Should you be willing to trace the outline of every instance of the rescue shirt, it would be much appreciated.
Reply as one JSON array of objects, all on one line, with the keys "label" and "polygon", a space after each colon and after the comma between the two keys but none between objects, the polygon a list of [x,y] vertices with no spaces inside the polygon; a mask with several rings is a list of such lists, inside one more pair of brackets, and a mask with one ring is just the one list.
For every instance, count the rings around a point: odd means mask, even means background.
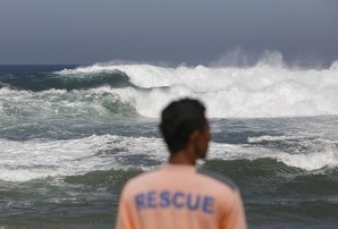
[{"label": "rescue shirt", "polygon": [[246,229],[246,224],[245,213],[239,191],[235,184],[228,179],[215,173],[204,170],[198,169],[194,166],[186,165],[177,165],[169,164],[159,168],[159,169],[144,173],[132,179],[125,185],[120,198],[117,222],[117,229]]}]

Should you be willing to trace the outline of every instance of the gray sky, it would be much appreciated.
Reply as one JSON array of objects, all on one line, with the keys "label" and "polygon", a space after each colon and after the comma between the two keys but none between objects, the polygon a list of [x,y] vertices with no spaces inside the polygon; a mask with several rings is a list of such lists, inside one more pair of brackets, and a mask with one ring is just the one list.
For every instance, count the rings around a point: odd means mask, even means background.
[{"label": "gray sky", "polygon": [[280,51],[286,59],[295,61],[299,60],[306,61],[323,60],[330,61],[338,59],[338,0],[332,0],[56,0],[0,0],[0,64],[69,64],[73,63],[87,64],[118,59],[136,61],[155,61],[195,63],[205,63],[217,60],[235,47],[240,47],[253,55],[259,55],[267,49]]}]

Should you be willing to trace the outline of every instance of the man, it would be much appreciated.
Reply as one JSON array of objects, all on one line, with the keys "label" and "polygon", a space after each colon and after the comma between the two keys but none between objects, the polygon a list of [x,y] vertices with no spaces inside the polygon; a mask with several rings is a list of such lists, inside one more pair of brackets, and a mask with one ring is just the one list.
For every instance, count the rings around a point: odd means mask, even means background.
[{"label": "man", "polygon": [[183,99],[171,103],[163,110],[161,120],[160,129],[170,153],[168,164],[149,172],[144,173],[130,180],[123,189],[120,201],[117,222],[117,229],[246,229],[246,222],[243,207],[238,188],[226,178],[214,173],[195,168],[197,159],[205,159],[210,139],[210,131],[208,123],[205,117],[205,108],[199,101],[191,99]]}]

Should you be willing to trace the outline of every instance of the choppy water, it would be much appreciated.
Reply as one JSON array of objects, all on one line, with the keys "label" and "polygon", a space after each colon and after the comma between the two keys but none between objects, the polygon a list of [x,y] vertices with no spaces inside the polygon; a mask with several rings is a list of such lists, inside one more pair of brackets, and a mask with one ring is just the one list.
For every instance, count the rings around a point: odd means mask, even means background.
[{"label": "choppy water", "polygon": [[171,100],[179,97],[190,96],[199,98],[205,102],[212,127],[212,140],[208,160],[200,165],[230,176],[238,185],[242,192],[250,228],[336,228],[338,221],[338,95],[338,78],[337,63],[326,69],[301,69],[261,63],[251,67],[216,67],[196,66],[164,67],[142,64],[100,64],[86,67],[66,66],[0,66],[0,228],[114,228],[119,193],[126,180],[139,173],[166,162],[167,152],[156,127],[160,110]]}]

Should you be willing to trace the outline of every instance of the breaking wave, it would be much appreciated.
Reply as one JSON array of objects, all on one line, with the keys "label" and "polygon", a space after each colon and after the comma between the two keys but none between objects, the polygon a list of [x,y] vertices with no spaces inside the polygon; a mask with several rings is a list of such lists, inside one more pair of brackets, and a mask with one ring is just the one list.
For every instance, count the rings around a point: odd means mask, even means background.
[{"label": "breaking wave", "polygon": [[[259,118],[338,115],[338,85],[337,62],[333,63],[331,67],[326,69],[304,69],[286,67],[282,64],[270,63],[261,62],[254,66],[244,67],[222,67],[192,66],[164,67],[146,64],[99,64],[71,69],[65,69],[57,72],[31,75],[7,77],[0,77],[1,84],[0,93],[0,104],[2,108],[0,115],[34,116],[43,111],[45,116],[55,117],[56,113],[67,118],[67,113],[81,117],[86,113],[95,113],[94,117],[107,116],[114,114],[123,116],[128,113],[132,113],[149,118],[158,118],[161,110],[170,101],[184,97],[199,98],[207,105],[207,115],[211,118]],[[128,107],[120,113],[120,109],[113,109],[116,107]]]}]

